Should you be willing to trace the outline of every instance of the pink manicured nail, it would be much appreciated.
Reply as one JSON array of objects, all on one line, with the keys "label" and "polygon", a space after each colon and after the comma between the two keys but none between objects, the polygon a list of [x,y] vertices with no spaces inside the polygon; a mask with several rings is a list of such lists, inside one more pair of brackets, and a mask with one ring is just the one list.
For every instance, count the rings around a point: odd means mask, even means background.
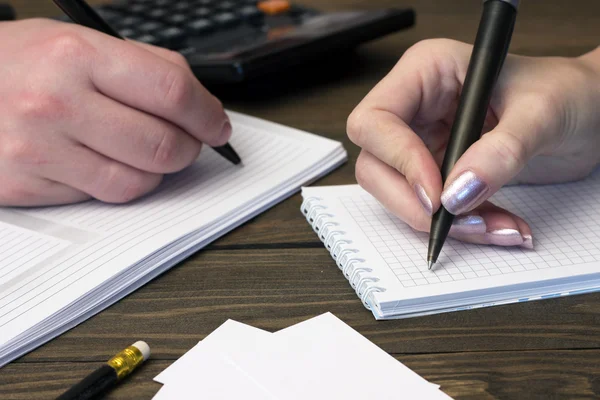
[{"label": "pink manicured nail", "polygon": [[432,203],[430,199],[427,195],[424,188],[419,184],[417,182],[414,186],[414,190],[422,206],[428,215],[432,216],[432,209],[433,211]]},{"label": "pink manicured nail", "polygon": [[524,238],[518,230],[512,229],[500,229],[485,233],[485,238],[490,244],[502,246],[511,246],[522,245],[524,242]]},{"label": "pink manicured nail", "polygon": [[522,236],[524,240],[522,244],[521,243],[521,247],[529,249],[534,249],[533,240],[532,235],[522,235]]},{"label": "pink manicured nail", "polygon": [[454,219],[454,220],[449,233],[451,234],[464,235],[482,235],[486,233],[486,225],[484,220],[482,217],[475,215],[466,215],[464,216],[460,216]]},{"label": "pink manicured nail", "polygon": [[469,210],[490,190],[487,184],[471,171],[466,171],[457,178],[442,192],[441,201],[444,207],[451,213],[455,215],[461,214]]}]

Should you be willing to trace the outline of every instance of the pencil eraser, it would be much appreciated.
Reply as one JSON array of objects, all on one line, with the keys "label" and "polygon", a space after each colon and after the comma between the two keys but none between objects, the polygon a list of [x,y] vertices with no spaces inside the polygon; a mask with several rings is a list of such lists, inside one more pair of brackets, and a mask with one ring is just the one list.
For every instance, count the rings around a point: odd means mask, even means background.
[{"label": "pencil eraser", "polygon": [[132,346],[136,347],[142,353],[144,362],[145,361],[149,358],[151,353],[150,348],[146,342],[142,341],[136,341]]}]

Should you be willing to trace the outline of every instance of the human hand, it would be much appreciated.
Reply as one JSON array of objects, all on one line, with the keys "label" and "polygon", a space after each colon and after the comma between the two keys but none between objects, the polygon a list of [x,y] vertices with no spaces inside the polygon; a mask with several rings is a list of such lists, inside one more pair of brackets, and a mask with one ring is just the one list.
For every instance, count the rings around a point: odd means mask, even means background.
[{"label": "human hand", "polygon": [[156,47],[123,41],[80,26],[40,19],[0,23],[0,175],[0,206],[25,206],[59,204],[81,201],[92,197],[108,202],[126,202],[149,192],[159,184],[163,175],[183,169],[196,159],[203,143],[213,146],[225,145],[231,135],[231,126],[220,102],[197,81],[183,57],[176,53]]},{"label": "human hand", "polygon": [[488,198],[507,183],[523,183],[540,184],[565,182],[582,178],[589,174],[599,162],[600,146],[600,67],[597,53],[593,58],[589,55],[578,58],[533,58],[508,55],[496,85],[486,119],[483,137],[469,148],[455,165],[443,188],[440,169],[471,53],[472,46],[449,40],[438,39],[421,42],[409,49],[393,69],[364,99],[349,116],[347,129],[350,139],[362,149],[356,165],[356,176],[359,183],[393,213],[416,230],[429,232],[432,214],[442,205],[457,216],[449,236],[465,241],[483,244],[533,246],[531,229],[523,219],[488,202]]}]

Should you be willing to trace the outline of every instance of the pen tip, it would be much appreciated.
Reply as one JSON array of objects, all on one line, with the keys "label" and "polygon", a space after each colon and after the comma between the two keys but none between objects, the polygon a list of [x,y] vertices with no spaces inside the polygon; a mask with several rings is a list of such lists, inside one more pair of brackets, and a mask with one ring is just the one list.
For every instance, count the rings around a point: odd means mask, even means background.
[{"label": "pen tip", "polygon": [[229,143],[224,144],[226,145],[215,147],[213,147],[214,150],[229,161],[235,165],[239,165],[242,161],[240,157],[237,153]]},{"label": "pen tip", "polygon": [[428,270],[431,270],[434,264],[434,263],[435,262],[430,260],[428,263]]}]

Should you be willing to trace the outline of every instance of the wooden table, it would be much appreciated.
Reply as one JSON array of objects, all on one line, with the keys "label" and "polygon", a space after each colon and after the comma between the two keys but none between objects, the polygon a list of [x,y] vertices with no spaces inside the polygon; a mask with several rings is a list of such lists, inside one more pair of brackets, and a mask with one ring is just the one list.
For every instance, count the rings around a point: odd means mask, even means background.
[{"label": "wooden table", "polygon": [[[112,399],[148,399],[161,387],[151,379],[229,317],[273,332],[329,310],[425,378],[441,385],[444,391],[457,399],[526,398],[590,398],[600,396],[600,293],[402,320],[377,322],[362,305],[298,211],[301,196],[296,195],[224,237],[138,291],[79,326],[0,370],[0,399],[23,399],[52,398],[80,379],[121,348],[141,338],[151,343],[153,358],[109,395]],[[418,14],[417,28],[363,46],[343,70],[321,72],[318,68],[308,74],[314,77],[275,98],[250,101],[225,99],[227,107],[343,141],[351,156],[348,163],[318,184],[354,184],[354,164],[358,151],[345,136],[345,118],[366,93],[391,68],[406,48],[423,38],[448,37],[472,43],[480,14],[480,0],[373,1],[343,0],[330,1],[306,0],[302,2],[325,10],[388,7],[412,3]],[[523,1],[510,51],[522,54],[576,56],[600,44],[600,4],[596,1],[572,0]],[[48,16],[57,14],[50,0],[12,0],[20,17]]]}]

